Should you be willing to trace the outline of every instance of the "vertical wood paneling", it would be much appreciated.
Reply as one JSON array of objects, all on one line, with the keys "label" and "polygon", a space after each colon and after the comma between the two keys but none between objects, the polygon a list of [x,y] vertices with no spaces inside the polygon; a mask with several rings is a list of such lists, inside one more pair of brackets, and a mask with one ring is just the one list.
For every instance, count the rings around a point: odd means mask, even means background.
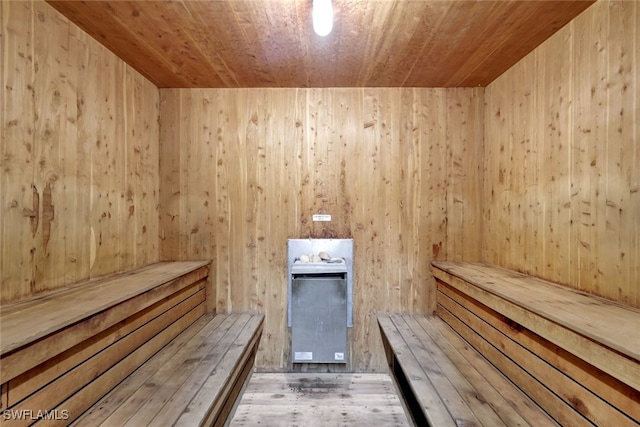
[{"label": "vertical wood paneling", "polygon": [[[436,295],[435,281],[429,273],[425,275],[424,266],[419,263],[426,253],[429,259],[438,260],[448,259],[447,228],[449,223],[447,215],[448,181],[445,179],[448,173],[447,148],[446,136],[448,127],[447,122],[447,91],[435,89],[416,90],[419,103],[414,111],[415,118],[414,123],[416,127],[422,159],[419,168],[422,178],[419,182],[420,192],[420,209],[418,213],[420,244],[415,250],[415,260],[418,264],[423,278],[429,284],[421,290],[428,301],[435,301]],[[419,219],[423,217],[428,219],[426,221]],[[428,235],[428,239],[423,238]]]},{"label": "vertical wood paneling", "polygon": [[604,251],[610,257],[604,262],[600,262],[603,278],[611,277],[618,278],[623,286],[613,287],[607,283],[602,284],[608,294],[615,295],[615,299],[625,303],[640,306],[640,208],[638,192],[640,180],[638,148],[640,144],[640,133],[638,128],[640,96],[638,56],[640,51],[640,8],[636,2],[626,1],[611,2],[609,10],[608,32],[601,40],[616,40],[608,49],[609,57],[605,64],[608,77],[604,95],[607,107],[606,128],[604,138],[608,141],[604,158],[606,199],[601,209],[603,216],[599,231],[604,234]]},{"label": "vertical wood paneling", "polygon": [[[262,95],[268,108],[268,121],[263,129],[267,137],[260,137],[260,167],[257,172],[256,233],[252,240],[257,255],[252,281],[256,283],[255,301],[251,300],[251,308],[270,314],[271,319],[265,319],[269,329],[270,339],[263,341],[265,346],[261,356],[263,366],[279,366],[289,353],[290,349],[289,335],[283,327],[286,323],[287,294],[282,287],[281,275],[286,269],[286,242],[283,238],[284,233],[300,233],[301,199],[297,194],[301,189],[302,176],[300,172],[306,170],[298,166],[304,138],[301,125],[304,121],[305,99],[297,90],[285,90],[275,89],[266,91]],[[265,263],[274,266],[266,271],[266,275],[261,273]],[[282,105],[290,106],[280,116],[279,112]],[[278,209],[271,208],[278,205]]]},{"label": "vertical wood paneling", "polygon": [[[217,200],[217,207],[216,212],[217,222],[213,232],[214,239],[213,244],[216,251],[216,274],[214,278],[217,289],[217,310],[224,312],[231,304],[231,298],[230,277],[231,273],[230,216],[230,205],[231,201],[230,188],[235,179],[231,174],[234,169],[228,162],[227,149],[224,139],[224,135],[230,135],[230,144],[240,144],[243,129],[238,119],[238,112],[236,108],[223,108],[229,104],[225,93],[214,94],[218,120],[217,155],[217,160],[215,168],[216,178],[214,188]],[[161,140],[161,144],[166,144],[182,145],[181,140],[165,141]],[[172,127],[172,123],[161,119],[161,127],[168,125]],[[177,92],[177,95],[184,99],[182,92]],[[184,253],[176,253],[176,257],[184,256]],[[185,101],[185,108],[189,108],[189,103]],[[176,235],[180,236],[180,229]],[[161,111],[162,116],[165,111]]]},{"label": "vertical wood paneling", "polygon": [[634,306],[640,306],[640,270],[638,262],[640,250],[640,207],[638,203],[638,161],[638,48],[638,3],[631,1],[603,1],[595,4],[493,83],[486,89],[484,185],[484,257],[487,261],[529,273]]},{"label": "vertical wood paneling", "polygon": [[158,259],[158,89],[42,1],[2,1],[3,87],[2,119],[1,244],[2,260],[0,302],[5,303],[87,279],[142,265]]},{"label": "vertical wood paneling", "polygon": [[35,140],[34,135],[35,128],[34,83],[33,27],[32,20],[34,16],[30,3],[15,3],[1,2],[3,44],[2,59],[3,63],[2,102],[3,121],[2,126],[2,187],[0,193],[2,204],[2,255],[1,259],[2,301],[8,301],[30,293],[36,286],[33,274],[35,266],[33,253],[31,249],[35,247],[40,199],[38,189],[34,187]]},{"label": "vertical wood paneling", "polygon": [[[250,310],[266,313],[264,336],[256,363],[261,368],[283,370],[289,369],[289,332],[286,326],[286,238],[354,238],[355,262],[354,328],[350,331],[352,350],[349,368],[356,371],[383,370],[387,366],[374,316],[379,311],[431,312],[435,306],[428,263],[434,258],[447,259],[447,235],[457,236],[456,246],[460,256],[477,260],[480,237],[478,222],[480,213],[478,156],[482,153],[482,89],[363,89],[233,89],[161,90],[161,179],[162,257],[174,259],[214,258],[215,303],[219,312]],[[332,214],[332,222],[321,223],[310,220],[313,213]],[[455,197],[456,207],[446,204]],[[457,213],[448,219],[449,209]]]},{"label": "vertical wood paneling", "polygon": [[[35,168],[33,180],[40,194],[39,224],[36,235],[35,266],[35,292],[58,287],[65,284],[64,260],[66,255],[64,248],[64,235],[66,218],[64,208],[67,202],[65,192],[61,191],[67,184],[64,147],[57,142],[67,140],[75,133],[75,124],[67,119],[76,117],[75,93],[66,76],[71,70],[68,62],[69,48],[69,26],[65,26],[62,18],[43,3],[33,3],[35,22],[42,24],[51,22],[51,25],[42,25],[42,37],[34,37],[34,56],[34,88],[35,92],[34,139]],[[61,245],[50,245],[51,240],[63,243]],[[63,31],[56,31],[62,25]]]},{"label": "vertical wood paneling", "polygon": [[538,183],[539,197],[536,201],[542,205],[537,218],[541,227],[537,229],[538,247],[542,257],[536,274],[546,275],[549,280],[558,281],[569,276],[571,267],[571,257],[569,252],[560,251],[559,248],[569,248],[572,213],[571,196],[571,147],[568,143],[572,134],[570,109],[572,93],[572,86],[566,83],[574,71],[572,61],[565,61],[568,52],[572,52],[569,32],[564,32],[548,41],[548,61],[537,61],[536,68],[538,83],[534,90],[542,120],[535,121],[537,128],[538,159],[540,163]]},{"label": "vertical wood paneling", "polygon": [[421,263],[415,261],[419,260],[420,242],[420,236],[419,219],[421,215],[420,197],[421,169],[420,163],[422,158],[420,150],[420,142],[417,137],[416,116],[413,111],[416,106],[416,95],[412,89],[402,89],[401,94],[400,125],[399,141],[403,141],[403,148],[398,158],[402,165],[402,170],[400,186],[397,192],[400,196],[398,201],[399,209],[398,229],[403,230],[401,242],[403,253],[407,253],[407,260],[403,264],[400,286],[405,290],[401,295],[400,305],[404,307],[416,307],[424,297],[425,301],[428,296],[419,292],[419,288],[424,288],[426,283],[421,270]]},{"label": "vertical wood paneling", "polygon": [[452,259],[463,259],[469,261],[478,261],[481,257],[480,233],[482,229],[481,220],[481,193],[482,189],[481,168],[483,153],[483,117],[483,98],[478,92],[469,100],[467,90],[461,89],[447,90],[447,127],[446,131],[447,161],[447,216],[448,223],[446,240],[448,257]]},{"label": "vertical wood paneling", "polygon": [[159,137],[159,94],[145,78],[138,74],[129,71],[127,74],[129,83],[127,91],[131,92],[132,96],[127,98],[128,111],[127,115],[131,117],[127,129],[129,139],[127,163],[129,169],[126,197],[128,201],[126,209],[128,218],[135,222],[135,250],[133,259],[137,265],[144,265],[157,261],[159,257],[159,153],[158,145]]},{"label": "vertical wood paneling", "polygon": [[[165,259],[175,259],[180,251],[179,243],[182,243],[177,234],[182,228],[179,223],[181,219],[180,210],[181,174],[181,150],[179,144],[159,144],[159,164],[161,185],[159,191],[160,203],[162,207],[160,214],[160,258]],[[177,96],[166,96],[161,99],[160,108],[161,113],[159,122],[181,123],[183,111],[180,105],[182,100]],[[180,140],[181,130],[186,126],[161,126],[160,131],[160,141],[167,141]],[[174,244],[164,244],[164,242],[174,242]],[[170,94],[171,90],[165,90]]]},{"label": "vertical wood paneling", "polygon": [[627,285],[621,294],[621,301],[640,307],[640,225],[638,215],[640,208],[640,138],[640,94],[640,66],[638,62],[640,58],[640,7],[636,2],[614,3],[615,12],[610,26],[612,30],[611,36],[622,41],[613,55],[617,60],[616,86],[611,93],[613,99],[620,99],[618,116],[613,110],[614,121],[609,133],[618,132],[622,143],[620,149],[621,162],[620,167],[620,178],[623,183],[621,192],[620,227],[619,235],[620,243],[620,281]]}]

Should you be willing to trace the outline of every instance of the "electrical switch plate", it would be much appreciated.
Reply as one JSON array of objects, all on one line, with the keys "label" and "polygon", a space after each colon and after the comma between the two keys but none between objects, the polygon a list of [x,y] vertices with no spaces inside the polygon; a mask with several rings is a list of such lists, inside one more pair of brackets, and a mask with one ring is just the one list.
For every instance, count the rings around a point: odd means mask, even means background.
[{"label": "electrical switch plate", "polygon": [[321,222],[326,222],[331,221],[331,215],[327,214],[314,214],[313,217],[313,221],[316,222],[320,221]]}]

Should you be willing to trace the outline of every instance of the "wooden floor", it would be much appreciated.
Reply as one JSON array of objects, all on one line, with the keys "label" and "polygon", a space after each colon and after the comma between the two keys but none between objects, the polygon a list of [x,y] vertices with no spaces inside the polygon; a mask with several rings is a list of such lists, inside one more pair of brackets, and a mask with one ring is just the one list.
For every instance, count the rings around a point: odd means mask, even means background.
[{"label": "wooden floor", "polygon": [[254,373],[237,407],[230,426],[234,427],[245,426],[352,426],[406,426],[410,425],[391,377],[386,374],[328,374]]}]

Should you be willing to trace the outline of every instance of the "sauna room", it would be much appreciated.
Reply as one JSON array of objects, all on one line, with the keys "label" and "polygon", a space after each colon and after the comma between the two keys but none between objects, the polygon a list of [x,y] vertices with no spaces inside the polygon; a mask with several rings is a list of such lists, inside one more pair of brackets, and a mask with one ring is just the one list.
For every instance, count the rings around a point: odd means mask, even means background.
[{"label": "sauna room", "polygon": [[3,0],[0,6],[0,143],[0,424],[9,426],[198,425],[638,426],[640,418],[640,2],[633,0],[372,0],[189,0],[145,1]]}]

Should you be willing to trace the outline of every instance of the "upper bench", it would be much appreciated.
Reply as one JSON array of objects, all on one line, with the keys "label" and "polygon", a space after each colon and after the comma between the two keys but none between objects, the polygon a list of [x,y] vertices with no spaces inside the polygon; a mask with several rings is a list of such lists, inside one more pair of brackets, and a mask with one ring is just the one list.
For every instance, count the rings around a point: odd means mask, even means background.
[{"label": "upper bench", "polygon": [[434,261],[432,271],[436,278],[451,285],[501,314],[517,322],[535,333],[623,382],[636,390],[640,390],[640,340],[637,335],[640,330],[640,310],[510,270],[486,264]]},{"label": "upper bench", "polygon": [[[160,262],[128,272],[89,281],[78,285],[0,307],[0,354],[3,363],[0,367],[0,380],[4,383],[53,356],[100,332],[151,305],[182,287],[181,282],[188,281],[192,283],[208,277],[210,261],[190,261],[188,262]],[[31,349],[26,356],[19,350],[27,347]],[[71,333],[63,333],[70,328],[77,328]],[[108,310],[117,306],[118,310]],[[136,298],[144,294],[144,298]]]}]

